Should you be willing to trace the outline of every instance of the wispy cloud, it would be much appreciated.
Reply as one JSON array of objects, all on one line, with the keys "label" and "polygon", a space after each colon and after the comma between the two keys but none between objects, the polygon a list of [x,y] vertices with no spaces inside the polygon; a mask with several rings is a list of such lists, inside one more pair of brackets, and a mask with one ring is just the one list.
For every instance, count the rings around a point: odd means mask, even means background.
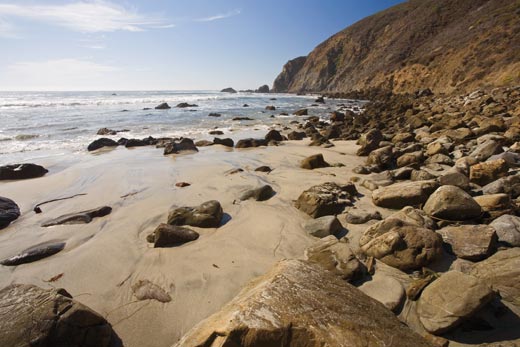
[{"label": "wispy cloud", "polygon": [[201,18],[195,19],[195,21],[200,22],[209,22],[223,19],[239,15],[241,12],[241,10],[240,9],[236,9],[234,10],[223,14],[219,14],[212,16]]},{"label": "wispy cloud", "polygon": [[[110,2],[105,0],[92,0],[88,1],[79,1],[67,4],[51,5],[32,5],[8,3],[0,4],[0,17],[5,19],[12,18],[24,18],[42,22],[63,27],[76,31],[86,33],[123,31],[137,32],[152,28],[157,28],[166,26],[171,24],[165,23],[164,19],[157,16],[147,15],[139,13],[136,8],[127,8]],[[2,31],[2,23],[0,20],[0,34]]]}]

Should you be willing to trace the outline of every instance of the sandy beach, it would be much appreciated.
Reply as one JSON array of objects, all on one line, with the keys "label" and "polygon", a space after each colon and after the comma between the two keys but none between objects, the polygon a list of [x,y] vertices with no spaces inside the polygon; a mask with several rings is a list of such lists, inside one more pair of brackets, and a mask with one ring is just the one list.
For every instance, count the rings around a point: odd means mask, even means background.
[{"label": "sandy beach", "polygon": [[[151,147],[129,149],[120,147],[113,150],[85,153],[65,160],[45,159],[40,163],[49,169],[49,173],[41,178],[1,183],[0,195],[16,200],[23,216],[0,233],[0,258],[9,257],[33,245],[50,240],[63,240],[67,245],[62,252],[40,261],[13,267],[0,266],[0,288],[15,283],[34,284],[43,288],[64,287],[77,300],[98,312],[107,319],[127,347],[148,346],[159,347],[170,346],[198,322],[215,312],[234,297],[248,281],[264,273],[281,259],[303,258],[303,250],[317,240],[305,232],[301,224],[311,218],[294,207],[294,201],[302,191],[313,185],[329,181],[348,183],[352,174],[350,170],[364,161],[355,155],[357,146],[351,141],[336,141],[334,148],[308,147],[308,140],[285,142],[281,145],[248,149],[231,149],[221,146],[202,147],[198,153],[169,156],[163,156],[162,150]],[[195,206],[212,199],[219,200],[226,215],[220,228],[192,228],[201,234],[199,240],[171,248],[156,248],[145,240],[160,222],[166,222],[168,212],[172,206]],[[64,214],[104,206],[113,207],[112,213],[83,225],[62,225],[45,228],[40,225],[46,221]],[[155,300],[137,301],[131,287],[140,280],[148,280],[164,289],[172,298],[171,302],[161,303]],[[242,191],[262,185],[270,184],[277,194],[267,201],[238,201]],[[345,166],[306,170],[299,168],[300,161],[309,155],[321,153],[330,164],[340,163]],[[32,211],[35,204],[46,200],[80,194],[86,195],[43,205],[41,215]],[[255,172],[254,168],[267,164],[274,170],[270,173]],[[190,187],[180,188],[174,184],[182,181],[192,183]],[[47,281],[58,274],[64,274],[55,282]],[[231,173],[240,167],[244,172]],[[349,237],[356,237],[352,231]]]}]

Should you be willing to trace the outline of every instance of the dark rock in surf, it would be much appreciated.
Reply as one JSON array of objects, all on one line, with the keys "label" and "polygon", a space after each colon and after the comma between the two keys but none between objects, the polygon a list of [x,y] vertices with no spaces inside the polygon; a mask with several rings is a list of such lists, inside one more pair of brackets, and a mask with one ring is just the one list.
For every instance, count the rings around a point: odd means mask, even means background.
[{"label": "dark rock in surf", "polygon": [[0,166],[0,180],[11,180],[26,179],[37,178],[43,176],[49,171],[43,167],[39,165],[29,163],[27,164],[16,164],[12,165]]}]

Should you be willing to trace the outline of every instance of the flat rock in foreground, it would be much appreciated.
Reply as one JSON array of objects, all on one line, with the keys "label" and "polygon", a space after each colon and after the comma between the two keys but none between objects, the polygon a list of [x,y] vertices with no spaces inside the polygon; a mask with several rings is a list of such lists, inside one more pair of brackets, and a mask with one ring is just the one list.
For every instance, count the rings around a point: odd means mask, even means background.
[{"label": "flat rock in foreground", "polygon": [[353,347],[369,346],[374,347],[416,347],[431,346],[424,339],[399,322],[393,314],[381,304],[370,298],[354,287],[320,268],[299,260],[287,260],[281,262],[265,275],[253,281],[236,297],[220,311],[197,325],[174,346],[179,347],[187,347],[202,346],[206,347],[227,346],[255,347],[270,346],[295,346],[316,347],[320,346]]},{"label": "flat rock in foreground", "polygon": [[53,289],[47,290],[31,285],[16,284],[8,286],[0,291],[0,346],[6,346],[27,347],[31,346],[46,347],[62,346],[73,347],[98,347],[113,346],[117,339],[109,323],[101,316],[87,307],[77,302],[63,289]]}]

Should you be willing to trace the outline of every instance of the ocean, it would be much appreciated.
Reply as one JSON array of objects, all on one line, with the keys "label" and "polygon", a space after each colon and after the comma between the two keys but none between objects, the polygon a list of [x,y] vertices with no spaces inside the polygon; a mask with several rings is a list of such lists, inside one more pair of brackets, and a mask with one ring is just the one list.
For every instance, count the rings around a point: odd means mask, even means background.
[{"label": "ocean", "polygon": [[[158,137],[190,137],[196,139],[211,139],[210,130],[218,128],[224,132],[223,137],[236,138],[237,134],[258,130],[266,130],[275,124],[282,125],[303,117],[292,116],[292,112],[304,107],[309,108],[309,114],[327,118],[331,106],[341,102],[336,100],[313,107],[315,96],[302,96],[286,94],[270,94],[242,93],[232,94],[213,91],[154,91],[98,92],[0,92],[0,165],[33,161],[43,157],[66,155],[84,152],[89,143],[99,137],[96,133],[101,128],[105,127],[116,130],[129,130],[112,137],[116,140],[121,137],[131,138]],[[166,101],[172,108],[168,110],[155,110],[155,106]],[[198,107],[174,108],[180,102],[195,104]],[[355,110],[363,104],[353,101],[345,101]],[[234,121],[233,117],[251,117],[252,121]],[[265,111],[268,104],[276,107],[276,111]],[[221,113],[221,117],[209,117],[208,113]],[[287,117],[279,114],[284,112],[288,113]]]}]

